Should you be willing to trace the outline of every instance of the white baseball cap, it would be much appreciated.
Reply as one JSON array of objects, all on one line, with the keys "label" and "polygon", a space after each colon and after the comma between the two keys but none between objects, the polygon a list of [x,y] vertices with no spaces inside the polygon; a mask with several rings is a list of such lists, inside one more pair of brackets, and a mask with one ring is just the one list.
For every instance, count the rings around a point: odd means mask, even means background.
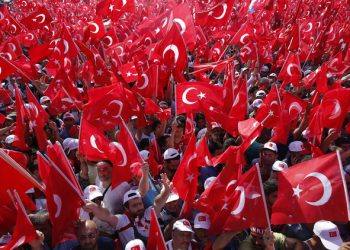
[{"label": "white baseball cap", "polygon": [[268,142],[264,144],[263,149],[268,149],[277,153],[278,152],[277,145],[273,142]]},{"label": "white baseball cap", "polygon": [[266,92],[262,90],[259,90],[257,91],[255,96],[258,97],[265,97],[266,96]]},{"label": "white baseball cap", "polygon": [[322,220],[317,222],[314,225],[313,231],[315,235],[319,237],[324,247],[330,250],[335,250],[339,249],[339,248],[343,242],[343,240],[341,239],[339,231],[337,226],[333,223],[329,221],[326,221]]},{"label": "white baseball cap", "polygon": [[291,142],[288,146],[289,151],[294,152],[301,152],[305,149],[304,148],[303,142],[299,141],[295,141]]},{"label": "white baseball cap", "polygon": [[163,154],[164,161],[165,160],[173,159],[179,156],[180,155],[178,151],[179,150],[177,150],[173,148],[168,148]]},{"label": "white baseball cap", "polygon": [[15,141],[19,139],[18,138],[16,135],[12,134],[10,135],[8,135],[5,139],[5,143],[7,144],[11,144]]},{"label": "white baseball cap", "polygon": [[255,108],[258,108],[262,105],[263,101],[262,99],[255,99],[252,104],[251,106]]},{"label": "white baseball cap", "polygon": [[62,145],[65,151],[67,151],[69,153],[73,150],[78,149],[79,145],[79,139],[73,138],[67,138],[63,141]]},{"label": "white baseball cap", "polygon": [[141,152],[140,150],[140,155],[143,160],[148,160],[150,153],[148,150],[142,150]]},{"label": "white baseball cap", "polygon": [[184,232],[189,232],[194,233],[192,229],[191,225],[189,221],[185,219],[179,219],[181,220],[177,220],[173,225],[173,230],[177,229],[178,230]]},{"label": "white baseball cap", "polygon": [[286,169],[288,169],[288,167],[287,163],[286,163],[282,161],[277,161],[279,160],[275,161],[273,165],[272,166],[272,170],[280,172]]},{"label": "white baseball cap", "polygon": [[205,213],[197,213],[194,220],[194,228],[199,229],[209,229],[211,224],[210,221],[209,215]]},{"label": "white baseball cap", "polygon": [[141,197],[140,193],[136,190],[131,190],[127,191],[124,195],[123,200],[123,204],[124,204],[130,200],[136,198],[141,198]]},{"label": "white baseball cap", "polygon": [[39,101],[40,103],[41,104],[42,104],[47,101],[51,101],[51,99],[47,96],[42,96]]},{"label": "white baseball cap", "polygon": [[208,177],[205,181],[203,187],[204,185],[204,189],[207,189],[213,181],[216,181],[214,180],[218,177],[212,176],[210,177]]},{"label": "white baseball cap", "polygon": [[130,241],[126,244],[125,249],[126,250],[146,250],[146,248],[143,242],[139,239],[135,239]]},{"label": "white baseball cap", "polygon": [[166,199],[166,203],[169,203],[173,201],[179,200],[179,195],[173,192],[171,192],[170,195],[169,194],[167,201]]},{"label": "white baseball cap", "polygon": [[91,201],[99,197],[103,197],[103,194],[101,188],[95,185],[88,185],[84,190],[84,198],[90,201]]}]

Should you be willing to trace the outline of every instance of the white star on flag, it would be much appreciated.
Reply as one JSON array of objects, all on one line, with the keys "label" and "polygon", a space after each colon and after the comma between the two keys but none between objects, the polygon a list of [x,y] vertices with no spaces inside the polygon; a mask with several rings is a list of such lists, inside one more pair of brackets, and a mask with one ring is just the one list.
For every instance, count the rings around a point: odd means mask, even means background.
[{"label": "white star on flag", "polygon": [[100,70],[97,70],[97,75],[100,76],[104,73],[103,72],[102,69],[98,69]]},{"label": "white star on flag", "polygon": [[293,188],[293,193],[294,191],[293,196],[298,196],[296,197],[300,198],[300,193],[304,190],[300,189],[299,185],[298,184],[296,188]]},{"label": "white star on flag", "polygon": [[205,98],[205,96],[206,94],[202,92],[201,91],[199,95],[198,93],[198,97],[201,99]]},{"label": "white star on flag", "polygon": [[194,176],[195,175],[191,174],[187,176],[186,180],[190,182],[191,183],[194,178]]}]

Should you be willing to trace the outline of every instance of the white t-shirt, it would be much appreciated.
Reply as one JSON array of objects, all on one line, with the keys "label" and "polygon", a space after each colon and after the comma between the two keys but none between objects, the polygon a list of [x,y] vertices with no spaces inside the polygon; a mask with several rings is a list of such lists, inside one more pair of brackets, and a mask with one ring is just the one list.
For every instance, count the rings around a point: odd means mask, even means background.
[{"label": "white t-shirt", "polygon": [[119,214],[123,213],[124,210],[123,205],[123,198],[125,193],[130,190],[131,186],[126,182],[123,182],[113,189],[112,190],[110,186],[106,192],[104,187],[102,185],[101,181],[100,181],[97,176],[96,181],[96,185],[100,187],[103,193],[105,193],[104,197],[103,200],[103,207],[107,208],[112,214]]},{"label": "white t-shirt", "polygon": [[[170,240],[166,242],[166,246],[167,250],[173,250],[173,245],[172,244],[173,240]],[[192,250],[192,245],[190,244],[188,248],[188,250]]]},{"label": "white t-shirt", "polygon": [[[133,226],[128,227],[127,229],[120,232],[119,233],[119,239],[120,239],[123,246],[124,247],[130,241],[136,238],[135,235],[134,228],[135,227],[137,229],[138,233],[144,237],[148,238],[150,224],[151,210],[152,206],[151,206],[146,209],[142,218],[136,218],[134,222],[134,227]],[[115,229],[119,231],[121,229],[127,226],[131,223],[127,215],[123,214],[117,214],[116,216],[118,219],[118,224],[117,224]]]}]

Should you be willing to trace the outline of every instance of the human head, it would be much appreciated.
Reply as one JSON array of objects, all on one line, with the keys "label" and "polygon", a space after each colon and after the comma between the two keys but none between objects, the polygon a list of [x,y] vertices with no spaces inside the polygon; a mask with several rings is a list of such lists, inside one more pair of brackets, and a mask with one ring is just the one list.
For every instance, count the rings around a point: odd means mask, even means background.
[{"label": "human head", "polygon": [[202,243],[205,243],[208,239],[208,231],[210,227],[210,219],[208,214],[204,213],[199,213],[195,216],[194,223],[194,230],[196,238]]},{"label": "human head", "polygon": [[102,183],[110,184],[112,176],[112,166],[113,166],[111,162],[107,161],[101,161],[96,164],[97,172],[99,178]]},{"label": "human head", "polygon": [[98,205],[102,205],[101,204],[103,198],[103,194],[101,188],[95,185],[88,185],[84,190],[84,198],[90,201],[97,203]]},{"label": "human head", "polygon": [[314,234],[318,237],[324,247],[331,250],[335,249],[339,249],[343,242],[342,238],[341,237],[337,226],[333,223],[329,221],[322,220],[315,223],[314,226],[313,230]]},{"label": "human head", "polygon": [[74,117],[72,113],[68,112],[66,112],[63,116],[63,121],[66,128],[69,128],[73,126],[73,124],[74,126],[76,122]]},{"label": "human head", "polygon": [[178,116],[176,116],[173,122],[173,128],[175,129],[174,133],[174,137],[177,138],[181,138],[185,130],[186,120],[186,118],[184,116],[180,115]]},{"label": "human head", "polygon": [[173,249],[186,250],[189,248],[194,233],[191,227],[191,225],[189,221],[185,219],[181,219],[176,221],[173,225],[172,235],[173,245]]},{"label": "human head", "polygon": [[129,190],[124,194],[123,203],[124,206],[126,210],[131,216],[135,218],[139,216],[139,217],[143,215],[145,210],[144,206],[140,193],[136,190]]},{"label": "human head", "polygon": [[269,211],[271,211],[271,209],[277,198],[278,186],[276,181],[274,180],[269,180],[265,182],[263,186],[265,194],[266,202],[267,206]]},{"label": "human head", "polygon": [[130,241],[126,244],[125,249],[126,250],[145,250],[146,248],[142,240],[139,239],[135,239]]},{"label": "human head", "polygon": [[180,156],[179,151],[173,148],[169,148],[164,152],[163,156],[164,160],[164,167],[166,170],[168,176],[168,174],[172,175],[167,177],[171,180],[176,171],[180,163]]},{"label": "human head", "polygon": [[249,234],[251,235],[253,244],[256,246],[264,247],[265,246],[264,241],[263,235],[265,230],[261,228],[257,228],[253,227],[254,228],[250,228],[251,233]]},{"label": "human head", "polygon": [[300,163],[302,161],[304,153],[303,155],[304,150],[305,151],[304,147],[303,142],[299,141],[293,141],[288,145],[288,149],[290,154],[290,164],[293,165]]},{"label": "human head", "polygon": [[261,162],[263,166],[261,167],[272,167],[273,164],[276,160],[278,155],[277,154],[277,145],[273,142],[266,142],[260,152],[260,156]]},{"label": "human head", "polygon": [[181,210],[180,201],[178,194],[171,192],[169,196],[165,203],[164,208],[169,212],[175,215],[177,215],[179,214]]},{"label": "human head", "polygon": [[80,246],[80,249],[87,250],[93,250],[97,249],[98,230],[95,222],[91,220],[86,220],[78,224],[77,235]]}]

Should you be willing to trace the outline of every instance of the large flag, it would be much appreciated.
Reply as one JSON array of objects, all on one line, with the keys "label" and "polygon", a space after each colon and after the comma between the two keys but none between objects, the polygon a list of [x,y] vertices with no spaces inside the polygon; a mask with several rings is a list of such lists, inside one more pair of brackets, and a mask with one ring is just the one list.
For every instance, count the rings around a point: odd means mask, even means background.
[{"label": "large flag", "polygon": [[313,223],[320,220],[328,220],[332,221],[345,222],[349,221],[349,206],[347,189],[342,171],[341,161],[338,154],[331,153],[296,165],[280,173],[278,180],[278,197],[272,208],[272,224],[286,224],[309,223]]},{"label": "large flag", "polygon": [[267,208],[265,201],[265,197],[260,174],[259,168],[258,166],[254,166],[239,178],[236,183],[233,179],[226,187],[225,193],[226,199],[221,209],[214,215],[211,231],[214,233],[220,232],[220,230],[238,232],[247,228],[253,227],[266,228],[269,226],[269,218]]},{"label": "large flag", "polygon": [[38,152],[37,157],[40,176],[45,184],[46,185],[45,194],[47,201],[47,206],[52,226],[52,240],[54,246],[61,242],[71,239],[75,239],[75,224],[79,217],[79,209],[84,203],[81,193],[71,181],[55,163],[49,158],[46,159],[42,154]]},{"label": "large flag", "polygon": [[194,112],[201,111],[201,103],[206,105],[215,107],[220,108],[223,104],[223,88],[203,82],[185,82],[177,85],[175,90],[176,100],[176,112],[177,114]]}]

